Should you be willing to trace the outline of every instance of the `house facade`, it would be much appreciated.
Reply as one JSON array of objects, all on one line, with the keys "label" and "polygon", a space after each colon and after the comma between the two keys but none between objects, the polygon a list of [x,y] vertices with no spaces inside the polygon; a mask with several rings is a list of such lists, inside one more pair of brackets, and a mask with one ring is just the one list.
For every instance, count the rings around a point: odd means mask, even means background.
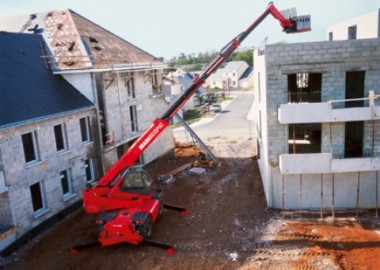
[{"label": "house facade", "polygon": [[[80,203],[83,188],[86,184],[98,180],[105,172],[151,124],[153,119],[157,118],[166,110],[168,105],[162,101],[161,84],[163,71],[166,66],[153,56],[71,10],[58,10],[11,18],[0,18],[0,35],[13,36],[11,32],[24,33],[16,35],[30,36],[20,43],[25,47],[18,58],[27,62],[13,63],[14,59],[2,62],[2,69],[11,72],[0,74],[1,79],[8,78],[17,83],[32,101],[26,108],[43,108],[55,102],[68,103],[81,100],[85,103],[78,108],[58,113],[47,111],[43,117],[37,116],[28,122],[13,122],[1,127],[0,142],[0,189],[5,190],[1,195],[1,214],[4,218],[3,235],[5,241],[3,247],[28,234],[56,215],[69,209],[73,203]],[[171,151],[174,146],[171,127],[168,127],[148,148],[137,162],[141,164],[146,164]],[[57,82],[51,87],[40,87],[46,85],[44,77],[33,88],[28,81],[19,80],[21,72],[27,79],[34,76],[36,80],[42,76],[53,78]],[[0,53],[6,55],[18,52],[10,50],[16,46],[7,39],[1,43]],[[43,101],[33,99],[35,89],[54,89],[53,93],[45,92]],[[20,102],[12,100],[4,104],[1,109],[20,107]],[[27,154],[35,158],[30,161],[23,160],[22,150],[26,147],[23,143],[28,145]],[[1,91],[5,97],[4,91],[9,83],[1,81]],[[27,58],[30,50],[34,50],[33,61]],[[18,69],[9,69],[8,62],[14,64]],[[76,96],[68,96],[67,92],[73,92]],[[55,144],[61,145],[58,151]]]},{"label": "house facade", "polygon": [[[10,18],[0,18],[0,30],[17,32],[21,31],[30,34],[41,34],[44,38],[42,56],[52,73],[63,77],[87,98],[95,104],[97,117],[96,121],[99,127],[99,135],[103,144],[100,149],[102,156],[103,171],[110,167],[144,130],[148,128],[153,120],[166,110],[167,106],[161,99],[161,86],[163,70],[167,66],[155,57],[87,19],[70,9],[66,9]],[[143,164],[148,163],[173,149],[172,131],[169,127],[160,136],[145,152],[138,161]]]},{"label": "house facade", "polygon": [[0,251],[21,238],[33,230],[37,230],[43,223],[53,219],[60,213],[81,203],[81,193],[86,184],[94,182],[99,176],[99,169],[100,161],[96,146],[99,140],[97,136],[95,121],[96,117],[95,106],[59,75],[54,75],[46,69],[45,64],[41,57],[42,36],[13,33],[0,33],[0,44],[5,45],[0,47],[0,55],[3,62],[0,77],[0,196]]},{"label": "house facade", "polygon": [[330,41],[306,43],[267,45],[260,55],[256,51],[254,56],[255,100],[255,109],[258,159],[267,201],[270,207],[287,210],[323,210],[332,211],[340,209],[377,209],[379,205],[380,139],[380,38],[362,40]]},{"label": "house facade", "polygon": [[214,73],[206,80],[206,85],[210,88],[217,88],[225,90],[230,89],[241,89],[239,88],[250,89],[253,85],[252,70],[245,61],[233,61],[232,62],[228,62],[224,68],[220,68]]}]

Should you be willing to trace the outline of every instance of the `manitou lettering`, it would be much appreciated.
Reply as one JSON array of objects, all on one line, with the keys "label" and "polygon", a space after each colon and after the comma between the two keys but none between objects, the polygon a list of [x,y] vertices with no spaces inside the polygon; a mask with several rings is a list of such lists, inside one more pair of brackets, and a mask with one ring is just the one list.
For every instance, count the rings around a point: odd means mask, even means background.
[{"label": "manitou lettering", "polygon": [[150,142],[160,131],[164,126],[162,122],[160,122],[157,127],[155,127],[149,135],[139,144],[138,148],[142,151]]}]

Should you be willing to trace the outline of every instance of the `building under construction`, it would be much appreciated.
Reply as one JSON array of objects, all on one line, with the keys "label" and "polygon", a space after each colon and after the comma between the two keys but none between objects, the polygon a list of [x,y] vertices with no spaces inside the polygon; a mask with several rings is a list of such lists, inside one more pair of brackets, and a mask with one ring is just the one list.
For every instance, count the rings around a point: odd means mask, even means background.
[{"label": "building under construction", "polygon": [[[132,144],[160,113],[166,110],[167,104],[161,100],[161,79],[165,65],[155,57],[71,10],[66,9],[9,18],[0,18],[0,41],[2,56],[2,71],[0,75],[1,89],[1,107],[9,109],[0,118],[0,217],[0,251],[14,242],[27,237],[63,216],[71,208],[80,206],[83,188],[88,184],[95,182],[125,151]],[[173,150],[172,130],[168,128],[141,157],[139,163],[145,164]]]},{"label": "building under construction", "polygon": [[353,30],[368,30],[362,26],[367,17],[362,16],[358,20],[354,20],[344,29],[346,40],[333,41],[332,36],[339,36],[341,29],[330,29],[330,41],[306,43],[268,45],[256,51],[254,56],[255,90],[255,110],[257,134],[257,153],[268,205],[278,209],[323,213],[349,210],[358,213],[365,209],[377,209],[380,205],[380,73],[380,48],[378,11],[376,11],[377,21],[370,26],[376,29],[375,35],[365,39],[355,39],[360,33],[352,33],[354,22],[359,26]]}]

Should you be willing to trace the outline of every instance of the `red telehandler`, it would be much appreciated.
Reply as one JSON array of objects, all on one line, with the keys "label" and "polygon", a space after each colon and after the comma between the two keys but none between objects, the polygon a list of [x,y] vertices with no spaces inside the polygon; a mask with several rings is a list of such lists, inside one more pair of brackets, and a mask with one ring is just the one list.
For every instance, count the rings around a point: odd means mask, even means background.
[{"label": "red telehandler", "polygon": [[153,225],[164,208],[179,211],[185,215],[187,209],[171,205],[163,204],[160,198],[161,192],[155,187],[154,182],[142,168],[134,166],[135,162],[144,151],[160,134],[170,123],[170,120],[176,113],[207,79],[260,23],[271,13],[279,22],[285,33],[293,33],[310,31],[310,16],[296,16],[295,9],[279,12],[271,1],[265,11],[245,30],[239,34],[228,43],[210,63],[200,75],[194,78],[192,83],[161,117],[155,119],[151,125],[104,175],[94,186],[86,188],[83,192],[83,201],[84,209],[89,213],[100,213],[97,223],[101,229],[98,241],[94,243],[79,245],[72,248],[72,253],[88,247],[107,246],[122,243],[139,244],[144,243],[166,249],[167,254],[173,254],[174,250],[171,245],[149,239]]}]

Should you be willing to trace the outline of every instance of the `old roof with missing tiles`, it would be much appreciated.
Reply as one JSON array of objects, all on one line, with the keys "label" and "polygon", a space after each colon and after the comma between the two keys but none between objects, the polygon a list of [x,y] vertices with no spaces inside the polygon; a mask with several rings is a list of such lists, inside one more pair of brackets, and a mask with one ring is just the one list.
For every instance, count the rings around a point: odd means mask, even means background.
[{"label": "old roof with missing tiles", "polygon": [[0,18],[0,31],[4,31],[41,34],[43,35],[45,41],[44,52],[44,57],[50,68],[54,71],[101,68],[107,68],[124,67],[134,68],[164,67],[163,63],[152,55],[96,24],[69,9],[27,15],[10,18]]}]

